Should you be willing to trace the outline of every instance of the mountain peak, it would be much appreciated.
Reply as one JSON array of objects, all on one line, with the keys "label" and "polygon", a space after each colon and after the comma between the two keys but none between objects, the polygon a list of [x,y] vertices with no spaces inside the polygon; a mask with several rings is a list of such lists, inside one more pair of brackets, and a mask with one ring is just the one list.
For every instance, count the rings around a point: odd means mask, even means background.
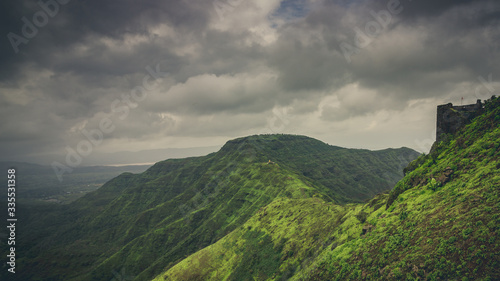
[{"label": "mountain peak", "polygon": [[305,147],[316,147],[316,149],[340,149],[341,147],[332,146],[313,138],[301,135],[281,134],[262,134],[260,135],[254,135],[242,137],[227,141],[221,150],[224,151],[243,149],[253,149],[257,151],[262,151],[277,150],[281,148],[296,149],[300,149]]}]

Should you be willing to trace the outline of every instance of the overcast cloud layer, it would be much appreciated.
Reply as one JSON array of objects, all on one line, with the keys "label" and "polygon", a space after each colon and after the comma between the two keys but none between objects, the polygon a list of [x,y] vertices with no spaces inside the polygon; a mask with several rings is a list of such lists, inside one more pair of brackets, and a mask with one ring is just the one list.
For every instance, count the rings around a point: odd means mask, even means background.
[{"label": "overcast cloud layer", "polygon": [[[121,1],[103,0],[54,0],[28,1],[1,1],[0,83],[0,160],[45,159],[47,164],[57,161],[64,164],[68,149],[79,150],[81,154],[152,149],[215,146],[235,137],[263,133],[291,133],[311,136],[334,145],[373,149],[406,146],[426,153],[434,139],[436,104],[449,103],[471,103],[500,92],[500,1],[455,1],[420,1],[234,0],[200,1],[164,0]],[[84,131],[94,133],[92,147],[85,146]]]}]

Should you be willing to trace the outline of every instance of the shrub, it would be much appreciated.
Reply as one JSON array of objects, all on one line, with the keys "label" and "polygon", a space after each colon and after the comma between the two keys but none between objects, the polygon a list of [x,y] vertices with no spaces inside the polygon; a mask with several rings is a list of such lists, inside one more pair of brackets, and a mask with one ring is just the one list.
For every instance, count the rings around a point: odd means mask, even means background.
[{"label": "shrub", "polygon": [[440,183],[438,182],[433,178],[432,178],[430,182],[427,186],[427,188],[433,191],[435,191],[440,187]]},{"label": "shrub", "polygon": [[468,236],[473,232],[472,228],[467,228],[463,230],[462,233],[464,238],[468,238],[466,237]]},{"label": "shrub", "polygon": [[368,214],[366,212],[362,211],[359,212],[359,213],[355,215],[358,220],[362,223],[364,223],[366,220],[368,216]]},{"label": "shrub", "polygon": [[399,214],[399,218],[401,221],[405,220],[408,216],[409,215],[407,211],[403,210],[405,211],[403,211]]}]

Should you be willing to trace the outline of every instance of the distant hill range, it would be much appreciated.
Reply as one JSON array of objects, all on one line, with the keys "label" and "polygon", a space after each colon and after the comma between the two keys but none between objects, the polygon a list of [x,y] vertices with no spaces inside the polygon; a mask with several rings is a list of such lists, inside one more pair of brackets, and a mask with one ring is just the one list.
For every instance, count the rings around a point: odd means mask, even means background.
[{"label": "distant hill range", "polygon": [[123,151],[111,153],[96,153],[90,155],[84,160],[93,165],[124,165],[148,163],[155,163],[162,160],[176,158],[174,159],[199,156],[203,156],[219,150],[221,146],[218,146],[197,147],[189,148],[176,148],[154,149],[145,150],[130,152],[132,151]]},{"label": "distant hill range", "polygon": [[[139,165],[152,164],[166,159],[175,158],[182,158],[207,155],[220,149],[221,145],[217,146],[198,147],[186,148],[175,148],[153,149],[149,149],[138,151],[121,151],[110,153],[93,153],[87,156],[83,160],[83,166],[98,166],[121,165]],[[15,159],[4,159],[1,161],[10,162],[23,162],[41,164],[50,164],[54,161],[62,162],[64,165],[65,155],[49,154],[51,155],[20,155]]]},{"label": "distant hill range", "polygon": [[[127,165],[115,167],[116,166],[84,166],[75,168],[72,172],[66,174],[63,181],[59,181],[51,166],[45,166],[31,163],[17,162],[0,162],[0,170],[5,171],[12,168],[16,169],[17,187],[16,192],[18,200],[26,202],[30,200],[44,201],[50,203],[68,203],[73,201],[87,193],[95,190],[111,179],[125,172],[140,173],[144,171],[152,165]],[[5,200],[7,193],[0,193],[0,200]]]},{"label": "distant hill range", "polygon": [[18,263],[23,265],[15,276],[19,280],[110,280],[119,275],[126,280],[150,280],[189,255],[215,243],[232,232],[240,228],[251,218],[262,212],[268,205],[277,200],[298,200],[293,202],[308,202],[313,199],[328,204],[362,203],[379,193],[389,191],[403,176],[402,169],[420,154],[409,148],[390,149],[374,151],[336,147],[308,137],[292,135],[258,135],[228,141],[219,151],[206,156],[166,160],[157,163],[141,174],[125,173],[111,180],[98,189],[67,205],[39,205],[19,206],[19,212],[24,218],[18,230],[20,242]]}]

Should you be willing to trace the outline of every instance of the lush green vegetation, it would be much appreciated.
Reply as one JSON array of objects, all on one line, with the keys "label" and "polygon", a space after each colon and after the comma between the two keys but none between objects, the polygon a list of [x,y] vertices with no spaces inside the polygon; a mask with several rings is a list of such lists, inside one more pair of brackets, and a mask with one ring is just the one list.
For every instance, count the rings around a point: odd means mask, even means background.
[{"label": "lush green vegetation", "polygon": [[422,156],[410,164],[406,170],[406,175],[389,194],[378,195],[365,204],[338,205],[319,197],[307,198],[278,198],[255,214],[244,224],[214,244],[191,255],[159,275],[155,280],[403,280],[500,280],[500,200],[499,196],[500,178],[499,168],[500,134],[500,99],[493,98],[486,103],[484,112],[454,136],[449,136],[445,142],[437,143],[429,155]]},{"label": "lush green vegetation", "polygon": [[[320,251],[319,241],[326,239],[328,231],[315,216],[331,222],[330,215],[342,222],[341,214],[352,212],[358,205],[338,205],[359,203],[382,191],[388,191],[402,176],[402,168],[419,155],[412,150],[405,148],[379,151],[355,150],[331,146],[307,137],[284,135],[262,135],[230,140],[219,152],[203,157],[165,160],[156,164],[142,174],[125,173],[108,182],[96,191],[90,193],[68,205],[40,205],[24,210],[24,220],[19,230],[19,268],[15,277],[21,280],[110,280],[123,272],[137,280],[149,280],[193,254],[211,245],[216,248],[217,241],[225,241],[239,233],[248,243],[235,250],[237,257],[227,256],[239,268],[229,272],[235,280],[259,273],[263,276],[272,276],[281,268],[281,251],[290,253],[283,276],[288,276],[302,260],[303,244]],[[302,234],[287,230],[278,220],[266,219],[262,212],[294,207],[284,220],[289,224],[308,221],[310,229],[299,230]],[[276,235],[264,229],[266,225],[279,231],[281,241],[276,245]],[[318,239],[306,245],[300,241],[309,233]],[[262,260],[253,260],[258,255],[266,255]],[[244,243],[237,237],[227,242],[237,241]],[[324,207],[329,212],[320,216]],[[268,257],[275,261],[269,265]],[[288,239],[295,239],[293,245]]]},{"label": "lush green vegetation", "polygon": [[[207,156],[159,162],[140,175],[125,173],[108,182],[101,188],[68,205],[41,204],[23,211],[24,223],[19,229],[19,244],[23,246],[18,257],[18,280],[235,280],[500,280],[500,201],[498,189],[500,185],[500,99],[493,98],[486,103],[484,111],[456,134],[447,136],[443,142],[436,143],[428,155],[422,155],[408,165],[418,155],[409,149],[387,150],[374,152],[333,147],[304,136],[276,135],[253,136],[230,141],[218,152]],[[405,176],[399,174],[404,166]]]}]

